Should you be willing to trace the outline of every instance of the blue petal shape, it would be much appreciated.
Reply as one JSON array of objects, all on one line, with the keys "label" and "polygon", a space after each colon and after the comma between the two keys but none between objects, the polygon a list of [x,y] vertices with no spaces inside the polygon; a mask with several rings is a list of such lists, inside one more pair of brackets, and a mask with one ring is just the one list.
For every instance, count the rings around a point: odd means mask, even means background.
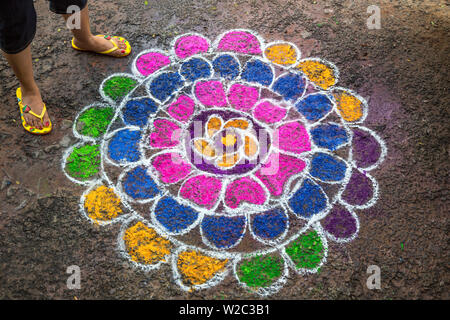
[{"label": "blue petal shape", "polygon": [[148,175],[146,170],[142,167],[137,167],[127,173],[122,183],[125,193],[134,199],[138,200],[141,199],[149,199],[153,198],[160,193],[157,185],[152,178]]},{"label": "blue petal shape", "polygon": [[311,162],[311,168],[310,172],[311,176],[315,177],[323,181],[330,181],[330,182],[342,180],[345,176],[346,171],[347,167],[344,161],[337,159],[332,156],[328,154],[319,152],[314,155]]},{"label": "blue petal shape", "polygon": [[273,74],[272,70],[269,65],[259,60],[248,61],[241,76],[242,79],[249,82],[255,82],[259,83],[263,85],[271,85],[273,78]]},{"label": "blue petal shape", "polygon": [[309,121],[314,121],[318,120],[327,114],[332,108],[332,102],[328,96],[324,94],[319,93],[317,94],[313,94],[309,95],[300,101],[295,105],[298,111],[304,115],[306,119],[311,120]]},{"label": "blue petal shape", "polygon": [[174,72],[166,72],[168,73],[163,73],[156,77],[151,83],[149,88],[152,95],[161,101],[164,101],[173,94],[179,89],[181,88],[184,82],[179,74]]},{"label": "blue petal shape", "polygon": [[281,207],[279,207],[259,214],[254,214],[251,216],[252,220],[252,229],[255,234],[259,237],[265,239],[274,239],[278,237],[286,230],[288,218]]},{"label": "blue petal shape", "polygon": [[118,131],[111,140],[109,144],[108,149],[109,157],[114,160],[119,162],[122,161],[134,162],[139,160],[140,156],[139,146],[139,142],[141,138],[141,134],[139,130],[123,129],[125,130]]},{"label": "blue petal shape", "polygon": [[157,104],[153,100],[149,98],[143,98],[141,99],[136,99],[128,101],[122,110],[124,122],[128,125],[134,125],[142,127],[146,125],[150,114],[157,112],[158,108]]},{"label": "blue petal shape", "polygon": [[338,125],[334,124],[323,124],[318,126],[311,130],[312,139],[317,146],[321,147],[326,148],[333,151],[337,149],[340,145],[345,144],[349,139],[346,130],[342,127]]},{"label": "blue petal shape", "polygon": [[327,205],[327,200],[325,195],[321,187],[309,179],[305,179],[300,189],[296,191],[292,197],[288,201],[289,205],[295,214],[305,218],[309,218],[325,209]]},{"label": "blue petal shape", "polygon": [[237,243],[244,233],[245,229],[245,224],[246,220],[244,216],[235,216],[231,217],[227,216],[204,216],[202,223],[202,228],[203,234],[208,241],[212,244],[218,248],[228,248],[232,246]]},{"label": "blue petal shape", "polygon": [[158,203],[155,209],[155,216],[158,221],[163,226],[170,232],[174,232],[178,233],[184,230],[190,226],[197,220],[199,214],[195,210],[188,206],[181,205],[171,197],[163,197]]},{"label": "blue petal shape", "polygon": [[302,96],[305,90],[306,85],[306,81],[301,75],[293,73],[288,74],[281,77],[276,80],[273,86],[273,90],[283,96],[285,100],[296,100]]},{"label": "blue petal shape", "polygon": [[211,69],[209,64],[204,60],[199,58],[192,58],[181,65],[180,73],[183,76],[189,81],[194,81],[201,78],[206,78],[210,77],[211,73]]},{"label": "blue petal shape", "polygon": [[240,66],[238,62],[233,56],[229,55],[222,55],[218,57],[213,61],[213,67],[217,75],[223,78],[229,79],[233,79],[237,77],[240,71]]}]

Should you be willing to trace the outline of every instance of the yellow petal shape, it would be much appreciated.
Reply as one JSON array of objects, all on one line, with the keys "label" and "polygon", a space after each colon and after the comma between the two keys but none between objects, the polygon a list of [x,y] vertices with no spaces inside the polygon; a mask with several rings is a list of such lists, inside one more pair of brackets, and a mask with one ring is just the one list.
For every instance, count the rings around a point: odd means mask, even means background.
[{"label": "yellow petal shape", "polygon": [[123,213],[121,205],[121,201],[119,197],[115,194],[114,190],[105,186],[99,186],[92,190],[85,196],[84,207],[87,214],[91,219],[97,222],[103,222],[111,220],[117,217]]},{"label": "yellow petal shape", "polygon": [[127,252],[133,261],[144,264],[154,264],[160,262],[165,262],[165,257],[170,254],[170,252],[172,245],[168,239],[159,236],[153,228],[150,228],[141,222],[137,222],[136,224],[126,230],[123,238]]},{"label": "yellow petal shape", "polygon": [[237,163],[238,163],[240,159],[239,154],[235,153],[236,154],[223,154],[223,156],[216,161],[216,162],[219,167],[228,168],[233,166]]},{"label": "yellow petal shape", "polygon": [[223,146],[232,146],[236,143],[237,139],[236,135],[232,134],[226,134],[226,136],[221,138]]},{"label": "yellow petal shape", "polygon": [[205,283],[212,279],[216,274],[221,272],[225,269],[228,259],[222,260],[207,256],[199,252],[193,250],[191,251],[186,251],[182,252],[178,255],[178,259],[177,263],[178,269],[183,279],[183,282],[189,285],[200,285]]},{"label": "yellow petal shape", "polygon": [[314,60],[304,60],[299,63],[297,67],[299,69],[309,78],[309,80],[321,88],[326,90],[336,84],[337,80],[337,75],[333,69],[324,63],[320,61]]},{"label": "yellow petal shape", "polygon": [[255,140],[251,137],[249,136],[245,136],[244,151],[246,156],[250,158],[251,158],[256,155],[256,154],[258,150],[258,145]]},{"label": "yellow petal shape", "polygon": [[225,128],[231,128],[229,127],[237,128],[245,130],[249,127],[249,122],[245,120],[241,119],[234,119],[227,122],[226,123],[224,127]]},{"label": "yellow petal shape", "polygon": [[337,91],[332,93],[335,99],[337,107],[341,115],[345,121],[352,122],[357,121],[361,119],[363,115],[364,106],[361,100],[355,96],[344,91]]},{"label": "yellow petal shape", "polygon": [[207,125],[207,131],[210,138],[215,132],[216,132],[220,130],[222,126],[222,121],[220,118],[216,117],[211,117],[208,122]]},{"label": "yellow petal shape", "polygon": [[194,142],[194,146],[199,153],[206,157],[211,158],[215,157],[216,153],[215,154],[215,149],[211,146],[209,142],[203,139],[199,139],[195,141]]},{"label": "yellow petal shape", "polygon": [[265,54],[268,59],[272,62],[276,64],[283,65],[291,65],[297,63],[297,51],[294,46],[288,43],[283,43],[277,44],[272,45],[265,49]]}]

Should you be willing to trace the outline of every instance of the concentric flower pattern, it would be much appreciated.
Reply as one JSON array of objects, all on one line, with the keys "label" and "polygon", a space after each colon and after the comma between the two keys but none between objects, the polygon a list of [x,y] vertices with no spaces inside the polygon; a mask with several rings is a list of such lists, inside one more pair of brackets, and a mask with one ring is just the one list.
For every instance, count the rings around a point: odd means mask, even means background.
[{"label": "concentric flower pattern", "polygon": [[278,291],[287,280],[289,273],[314,273],[325,263],[328,250],[327,241],[346,242],[355,238],[360,227],[355,210],[369,208],[378,198],[378,184],[369,173],[381,163],[386,153],[384,142],[371,130],[361,126],[368,112],[367,101],[353,91],[336,86],[339,76],[337,68],[329,62],[315,58],[301,58],[301,52],[294,44],[282,41],[267,43],[252,31],[232,30],[220,35],[214,43],[200,34],[185,34],[173,40],[171,53],[158,50],[143,51],[134,60],[131,74],[114,74],[102,82],[100,92],[104,101],[85,107],[75,119],[73,131],[80,142],[68,149],[63,157],[63,168],[68,178],[87,187],[80,201],[80,209],[83,215],[97,224],[122,223],[117,245],[122,255],[137,267],[147,270],[154,269],[165,263],[171,265],[176,283],[184,290],[202,289],[216,285],[232,273],[240,285],[260,295],[269,295]]}]

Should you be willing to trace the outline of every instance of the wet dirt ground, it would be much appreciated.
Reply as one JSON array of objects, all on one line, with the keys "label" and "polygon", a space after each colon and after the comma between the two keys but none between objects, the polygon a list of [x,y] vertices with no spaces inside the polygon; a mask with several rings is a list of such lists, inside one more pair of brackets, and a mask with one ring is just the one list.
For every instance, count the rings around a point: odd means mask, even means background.
[{"label": "wet dirt ground", "polygon": [[[374,207],[359,213],[361,227],[357,238],[349,244],[330,244],[327,262],[319,274],[305,276],[291,275],[283,289],[268,299],[449,299],[448,203],[449,143],[449,25],[449,3],[445,1],[319,1],[231,1],[197,0],[149,1],[124,0],[90,1],[92,32],[124,35],[131,43],[135,53],[124,59],[115,59],[88,53],[75,52],[69,47],[71,36],[60,17],[48,11],[46,1],[39,0],[35,3],[38,14],[38,29],[32,48],[36,78],[53,120],[55,130],[45,138],[29,135],[21,127],[16,105],[15,90],[19,84],[4,59],[0,59],[0,256],[0,299],[155,299],[252,299],[258,297],[243,289],[230,277],[223,283],[210,289],[194,292],[185,292],[176,287],[169,266],[147,273],[137,270],[117,255],[116,242],[119,225],[99,227],[90,223],[79,214],[78,201],[84,189],[68,181],[61,169],[62,151],[76,141],[71,134],[71,122],[82,107],[100,100],[98,88],[103,79],[114,72],[130,72],[131,63],[138,52],[151,48],[167,49],[174,36],[188,32],[198,32],[212,39],[228,29],[241,28],[254,30],[268,41],[285,40],[297,44],[303,57],[316,56],[334,62],[340,70],[340,85],[354,90],[368,99],[370,110],[365,125],[378,133],[388,146],[388,155],[384,162],[373,174],[380,186],[380,199]],[[381,30],[369,30],[366,25],[368,5],[377,4],[381,10]],[[378,265],[381,269],[381,290],[369,290],[366,286],[368,265]],[[81,290],[68,290],[66,268],[71,265],[81,266]]]}]

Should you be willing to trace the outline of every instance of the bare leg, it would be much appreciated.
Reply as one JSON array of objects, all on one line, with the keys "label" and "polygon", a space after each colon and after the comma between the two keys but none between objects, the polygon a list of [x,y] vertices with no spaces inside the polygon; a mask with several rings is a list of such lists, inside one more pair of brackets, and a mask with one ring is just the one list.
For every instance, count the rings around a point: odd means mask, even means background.
[{"label": "bare leg", "polygon": [[[80,29],[71,29],[75,39],[74,42],[77,47],[87,50],[97,52],[105,51],[114,47],[109,40],[101,37],[97,37],[92,34],[90,30],[89,13],[87,4],[86,7],[80,11],[81,18]],[[125,50],[126,46],[123,42],[116,39],[112,39],[120,49],[113,51],[112,55],[120,56],[124,53],[123,50]],[[66,21],[72,14],[63,14],[63,16]]]},{"label": "bare leg", "polygon": [[[20,83],[22,94],[22,101],[24,105],[28,105],[33,112],[37,114],[41,114],[43,107],[43,103],[39,89],[34,79],[30,46],[16,54],[11,54],[3,53],[3,54],[11,66]],[[27,124],[36,128],[41,129],[45,126],[49,126],[49,117],[47,111],[43,119],[43,124],[39,119],[32,115],[24,112],[24,117]]]}]

